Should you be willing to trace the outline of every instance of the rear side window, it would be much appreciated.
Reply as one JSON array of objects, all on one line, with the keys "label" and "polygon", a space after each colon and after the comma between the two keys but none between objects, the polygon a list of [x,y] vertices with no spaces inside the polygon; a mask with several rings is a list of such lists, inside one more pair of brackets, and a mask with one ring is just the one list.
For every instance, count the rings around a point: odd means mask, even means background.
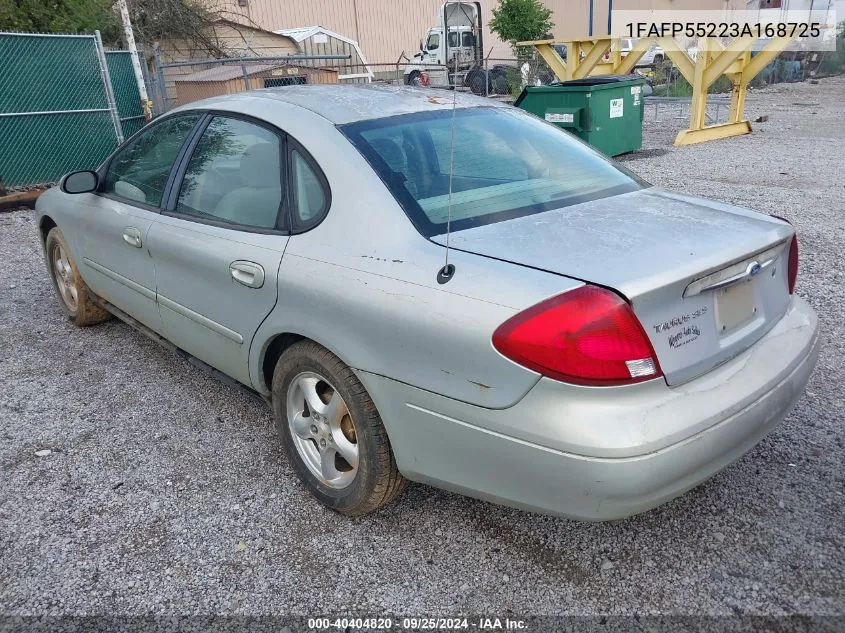
[{"label": "rear side window", "polygon": [[217,115],[209,123],[192,153],[180,188],[176,212],[204,219],[264,229],[276,228],[282,200],[281,142],[279,136],[266,128],[244,120]]},{"label": "rear side window", "polygon": [[[515,108],[477,107],[457,109],[454,113],[454,135],[452,131],[453,111],[444,109],[359,122],[341,126],[341,130],[361,152],[423,235],[431,236],[445,233],[451,208],[451,227],[455,231],[568,206],[639,189],[644,183],[566,132]],[[450,164],[452,192],[449,196]]]},{"label": "rear side window", "polygon": [[293,221],[295,230],[302,231],[311,228],[321,221],[327,209],[327,195],[320,178],[304,155],[298,149],[293,149],[290,154],[291,158],[292,185],[293,195]]},{"label": "rear side window", "polygon": [[113,157],[108,166],[103,191],[132,202],[137,202],[153,206],[159,206],[173,164],[184,142],[193,129],[199,118],[198,114],[174,116],[152,125],[132,140]]}]

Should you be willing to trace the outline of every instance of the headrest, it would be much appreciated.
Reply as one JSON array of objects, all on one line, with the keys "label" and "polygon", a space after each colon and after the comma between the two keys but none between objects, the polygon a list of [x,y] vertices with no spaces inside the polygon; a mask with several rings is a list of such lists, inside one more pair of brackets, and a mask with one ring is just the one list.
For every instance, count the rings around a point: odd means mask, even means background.
[{"label": "headrest", "polygon": [[390,139],[384,138],[378,138],[369,142],[371,146],[389,166],[392,170],[400,173],[404,173],[406,168],[406,160],[405,155],[401,148],[397,143]]},{"label": "headrest", "polygon": [[261,143],[252,146],[247,149],[240,161],[241,177],[246,186],[255,187],[279,187],[281,180],[279,150],[278,146],[272,143]]}]

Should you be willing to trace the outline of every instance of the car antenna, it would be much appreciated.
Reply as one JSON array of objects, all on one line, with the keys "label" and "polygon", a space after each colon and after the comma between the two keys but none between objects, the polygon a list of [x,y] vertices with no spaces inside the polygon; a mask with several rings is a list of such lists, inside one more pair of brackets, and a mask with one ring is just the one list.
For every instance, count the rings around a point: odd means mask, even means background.
[{"label": "car antenna", "polygon": [[[453,88],[453,99],[450,132],[450,154],[448,188],[447,217],[446,248],[445,255],[445,265],[437,272],[437,280],[439,284],[445,284],[453,278],[455,271],[455,266],[449,262],[451,223],[452,192],[453,184],[454,150],[455,116],[456,110],[457,88],[457,72],[459,61],[460,51],[457,52],[455,63],[455,72]],[[449,70],[447,65],[447,79]]]}]

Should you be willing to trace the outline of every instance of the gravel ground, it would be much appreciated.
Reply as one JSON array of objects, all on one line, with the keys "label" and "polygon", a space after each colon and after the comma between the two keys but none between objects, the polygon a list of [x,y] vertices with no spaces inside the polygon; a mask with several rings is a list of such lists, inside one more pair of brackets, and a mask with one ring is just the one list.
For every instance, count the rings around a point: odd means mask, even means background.
[{"label": "gravel ground", "polygon": [[321,508],[299,485],[281,455],[268,409],[253,397],[203,374],[118,321],[90,329],[75,329],[62,317],[45,272],[31,211],[0,214],[0,420],[0,612],[10,614],[155,614],[159,613],[304,614],[358,612],[591,614],[596,613],[845,614],[845,461],[843,457],[843,327],[845,311],[842,247],[845,242],[843,148],[845,144],[845,77],[808,84],[785,85],[749,95],[749,116],[770,115],[750,136],[680,149],[670,147],[676,129],[647,125],[645,151],[627,158],[625,164],[656,184],[736,203],[789,218],[800,230],[802,259],[798,290],[820,314],[827,340],[806,395],[781,427],[738,463],[683,497],[642,516],[614,523],[585,524],[503,508],[414,484],[399,502],[373,516],[350,521]]}]

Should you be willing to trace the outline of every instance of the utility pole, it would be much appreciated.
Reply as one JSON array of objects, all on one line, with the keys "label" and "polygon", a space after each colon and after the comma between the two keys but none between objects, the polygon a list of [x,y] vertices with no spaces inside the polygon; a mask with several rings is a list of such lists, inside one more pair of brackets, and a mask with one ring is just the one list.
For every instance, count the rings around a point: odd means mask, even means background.
[{"label": "utility pole", "polygon": [[133,70],[140,95],[141,103],[145,118],[148,121],[152,118],[151,103],[149,99],[140,64],[138,53],[126,0],[117,0],[116,5],[120,13],[123,25],[126,44],[130,52]]}]

